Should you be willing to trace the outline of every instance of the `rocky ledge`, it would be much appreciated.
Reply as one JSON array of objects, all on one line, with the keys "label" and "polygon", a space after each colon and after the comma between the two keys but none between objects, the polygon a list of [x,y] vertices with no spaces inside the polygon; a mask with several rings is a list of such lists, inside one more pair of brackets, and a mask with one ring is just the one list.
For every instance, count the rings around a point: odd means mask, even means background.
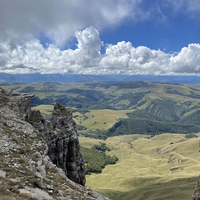
[{"label": "rocky ledge", "polygon": [[76,125],[72,118],[72,113],[58,103],[55,104],[51,123],[44,118],[39,111],[31,110],[30,104],[31,98],[35,95],[14,92],[0,88],[0,193],[1,199],[23,199],[27,200],[31,198],[36,199],[58,199],[62,200],[79,199],[99,199],[103,200],[107,198],[85,187],[84,161],[80,151],[79,141],[78,141]]}]

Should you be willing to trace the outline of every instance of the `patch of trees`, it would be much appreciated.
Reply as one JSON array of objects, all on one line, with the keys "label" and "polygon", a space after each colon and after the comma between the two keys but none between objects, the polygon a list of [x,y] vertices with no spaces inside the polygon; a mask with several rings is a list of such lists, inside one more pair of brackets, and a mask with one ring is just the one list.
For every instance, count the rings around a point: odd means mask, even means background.
[{"label": "patch of trees", "polygon": [[[138,111],[128,113],[126,114],[130,117],[126,119],[121,119],[117,122],[108,130],[101,130],[97,129],[94,131],[89,131],[86,133],[81,133],[86,137],[87,137],[104,140],[108,138],[109,137],[122,135],[139,134],[144,134],[153,136],[156,135],[164,133],[181,133],[179,134],[195,133],[200,132],[200,126],[195,125],[191,124],[182,124],[169,121],[160,117],[147,112],[143,110],[136,110]],[[198,121],[200,113],[200,111],[198,111],[199,113],[196,120],[196,123],[200,123]],[[188,116],[188,123],[190,118]],[[192,117],[191,120],[193,119]]]},{"label": "patch of trees", "polygon": [[89,110],[81,109],[68,109],[72,111],[72,113],[78,112],[84,115],[85,114],[91,112]]},{"label": "patch of trees", "polygon": [[103,168],[107,165],[111,164],[115,164],[116,163],[118,159],[115,155],[113,156],[106,155],[105,151],[108,149],[109,149],[104,142],[99,145],[95,145],[91,148],[81,147],[81,151],[84,157],[85,162],[86,164],[85,168],[85,172],[86,174],[95,173],[101,173]]},{"label": "patch of trees", "polygon": [[152,100],[150,104],[149,104],[147,108],[145,108],[145,111],[153,114],[157,116],[159,116],[170,121],[171,121],[175,122],[179,120],[179,116],[177,114],[176,109],[176,102],[172,100],[167,100],[156,99]]},{"label": "patch of trees", "polygon": [[87,130],[87,128],[86,127],[81,125],[77,125],[77,130],[82,131],[83,130]]},{"label": "patch of trees", "polygon": [[107,151],[111,151],[112,150],[108,147],[107,147],[105,143],[101,143],[100,141],[100,145],[97,145],[97,144],[92,147],[92,149],[96,149],[104,152],[107,150]]},{"label": "patch of trees", "polygon": [[200,99],[200,95],[195,93],[192,91],[191,90],[190,94],[185,94],[180,92],[176,90],[171,90],[169,89],[165,92],[167,93],[174,94],[182,96],[185,96],[196,99]]},{"label": "patch of trees", "polygon": [[200,127],[193,125],[186,125],[170,122],[163,122],[155,121],[147,119],[133,118],[134,119],[129,118],[127,119],[122,119],[118,122],[111,128],[107,131],[106,135],[109,137],[113,136],[122,135],[138,134],[157,135],[163,133],[196,133],[200,131]]},{"label": "patch of trees", "polygon": [[189,134],[187,134],[186,133],[185,138],[197,138],[199,137],[192,133]]},{"label": "patch of trees", "polygon": [[143,110],[136,110],[136,111],[128,113],[126,113],[129,118],[140,118],[152,120],[165,122],[169,122],[169,121],[159,116],[157,116],[151,113],[149,113]]},{"label": "patch of trees", "polygon": [[181,123],[184,124],[189,124],[200,125],[200,110],[198,110],[193,113],[189,115],[181,117],[180,120]]},{"label": "patch of trees", "polygon": [[86,132],[88,133],[80,133],[82,132],[78,133],[81,134],[85,137],[93,138],[102,140],[106,140],[107,139],[107,135],[105,134],[108,133],[104,130],[97,129],[94,131],[90,130]]}]

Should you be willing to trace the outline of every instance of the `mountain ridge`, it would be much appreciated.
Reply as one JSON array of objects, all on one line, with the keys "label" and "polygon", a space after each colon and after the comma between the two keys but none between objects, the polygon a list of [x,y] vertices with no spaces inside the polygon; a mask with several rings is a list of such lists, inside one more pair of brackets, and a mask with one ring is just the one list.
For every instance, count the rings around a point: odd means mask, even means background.
[{"label": "mountain ridge", "polygon": [[40,73],[34,74],[14,74],[0,73],[0,83],[28,83],[41,82],[39,83],[46,82],[54,82],[67,83],[65,82],[72,83],[84,83],[88,82],[105,83],[116,83],[120,82],[141,81],[162,82],[174,83],[193,84],[199,83],[200,82],[200,78],[197,76],[173,76],[167,75],[163,76],[161,75],[157,76],[153,75],[120,75],[116,74],[104,75],[98,75],[76,74],[38,74]]}]

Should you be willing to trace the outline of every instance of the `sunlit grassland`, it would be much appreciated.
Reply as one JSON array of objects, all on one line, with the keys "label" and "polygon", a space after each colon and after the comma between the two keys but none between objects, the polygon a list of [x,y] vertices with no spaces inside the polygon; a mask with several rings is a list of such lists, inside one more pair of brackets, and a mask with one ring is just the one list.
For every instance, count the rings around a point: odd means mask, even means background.
[{"label": "sunlit grassland", "polygon": [[87,132],[89,130],[97,130],[95,129],[105,130],[110,128],[116,123],[119,118],[128,118],[128,115],[127,117],[126,113],[134,111],[135,110],[118,110],[120,111],[107,109],[104,109],[100,110],[89,110],[91,111],[85,114],[88,118],[89,119],[84,120],[84,118],[82,114],[78,112],[73,113],[73,116],[77,116],[78,117],[74,118],[75,122],[80,125],[84,126],[87,128]]},{"label": "sunlit grassland", "polygon": [[[89,110],[91,111],[84,114],[86,116],[89,118],[85,119],[84,120],[84,116],[79,112],[75,112],[73,113],[74,119],[75,122],[79,125],[85,126],[87,128],[87,132],[89,130],[95,130],[97,129],[104,130],[102,129],[106,130],[110,128],[116,123],[119,118],[128,118],[128,115],[127,117],[126,113],[134,111],[135,110],[116,110],[105,109],[101,110]],[[35,110],[40,110],[41,113],[47,114],[51,114],[53,107],[52,105],[39,105],[41,106],[36,106],[31,108]]]},{"label": "sunlit grassland", "polygon": [[32,107],[33,110],[40,110],[41,113],[47,114],[51,114],[53,110],[53,105],[42,105],[38,106]]},{"label": "sunlit grassland", "polygon": [[[120,119],[125,118],[123,119],[128,118],[127,113],[129,113],[135,111],[139,109],[145,109],[148,105],[150,101],[149,99],[145,97],[146,103],[144,104],[140,107],[136,109],[128,110],[112,110],[108,109],[96,110],[86,110],[86,113],[78,112],[73,112],[73,118],[77,125],[85,126],[84,130],[82,130],[79,132],[84,134],[90,131],[95,131],[96,129],[103,130],[107,130],[113,126]],[[189,109],[187,113],[186,110],[183,116],[183,117],[187,117],[187,116],[191,115],[199,110],[198,107],[199,106],[197,102],[191,103],[191,104],[187,106],[187,104],[183,105],[181,101],[177,103],[178,106],[182,106],[182,110],[183,110],[185,106],[185,110]],[[41,106],[32,107],[32,109],[40,110],[43,114],[51,115],[53,109],[53,105],[39,105]],[[65,108],[70,109],[72,110],[76,108],[69,108]],[[155,105],[150,105],[153,106]]]},{"label": "sunlit grassland", "polygon": [[[111,199],[116,200],[126,199],[141,200],[146,199],[150,200],[167,199],[171,199],[182,200],[191,199],[191,196],[197,183],[198,176],[200,173],[200,163],[199,142],[199,138],[191,139],[186,139],[184,134],[162,134],[151,138],[145,135],[130,135],[111,137],[104,142],[113,150],[111,152],[107,152],[107,154],[116,155],[119,159],[115,165],[109,165],[104,168],[101,174],[94,174],[85,176],[87,180],[86,185],[90,188],[110,197]],[[99,143],[99,140],[79,137],[81,146],[90,147],[96,143]]]}]

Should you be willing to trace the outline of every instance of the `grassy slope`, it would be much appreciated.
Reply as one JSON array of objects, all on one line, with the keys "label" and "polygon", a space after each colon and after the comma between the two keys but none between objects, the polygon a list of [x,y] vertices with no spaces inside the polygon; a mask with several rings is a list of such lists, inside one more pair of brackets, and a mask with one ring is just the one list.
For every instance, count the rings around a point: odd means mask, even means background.
[{"label": "grassy slope", "polygon": [[[118,156],[119,160],[115,165],[107,165],[101,174],[93,174],[87,176],[87,186],[88,186],[97,191],[108,196],[114,200],[128,200],[132,199],[137,200],[141,200],[146,199],[150,200],[161,199],[172,199],[183,200],[190,199],[194,189],[197,183],[197,179],[199,174],[200,163],[199,148],[199,139],[186,139],[185,135],[175,134],[162,134],[149,139],[145,138],[147,136],[136,135],[110,137],[104,142],[113,150],[107,154]],[[80,144],[84,146],[89,147],[100,141],[98,140],[80,137]],[[179,158],[183,161],[181,163],[177,162]],[[172,170],[173,168],[177,168],[177,170]]]},{"label": "grassy slope", "polygon": [[77,115],[80,117],[74,118],[74,119],[77,124],[80,124],[86,127],[88,131],[89,130],[97,130],[95,129],[105,130],[110,128],[116,123],[119,118],[127,118],[129,117],[125,114],[131,110],[120,110],[120,111],[105,109],[101,109],[103,110],[92,110],[89,112],[85,114],[85,115],[89,118],[84,121],[83,119],[84,119],[82,114],[77,112],[72,114],[74,115],[73,116]]}]

